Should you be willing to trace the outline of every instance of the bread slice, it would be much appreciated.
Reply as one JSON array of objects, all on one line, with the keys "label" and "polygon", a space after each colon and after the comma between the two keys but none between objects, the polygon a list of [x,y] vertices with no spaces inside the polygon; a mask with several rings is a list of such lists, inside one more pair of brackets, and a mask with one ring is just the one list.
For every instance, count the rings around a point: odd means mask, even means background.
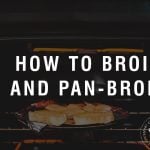
[{"label": "bread slice", "polygon": [[83,111],[84,110],[87,112],[104,112],[111,111],[111,106],[103,104],[97,104],[85,103],[87,104],[83,107]]},{"label": "bread slice", "polygon": [[99,124],[103,124],[108,123],[114,121],[114,116],[112,112],[113,111],[109,111],[107,112],[100,112],[98,113],[86,112],[79,114],[74,115],[73,118],[76,126],[77,125],[84,125]]},{"label": "bread slice", "polygon": [[95,105],[88,103],[86,103],[86,104],[83,108],[84,111],[90,112],[94,112],[95,110]]},{"label": "bread slice", "polygon": [[70,104],[68,105],[67,105],[65,113],[70,120],[71,117],[72,119],[74,115],[77,114],[82,113],[85,111],[81,108],[83,107],[79,104]]},{"label": "bread slice", "polygon": [[66,107],[61,105],[55,104],[48,104],[50,105],[46,106],[45,110],[46,109],[50,111],[64,112],[66,109]]},{"label": "bread slice", "polygon": [[111,111],[111,106],[104,104],[97,104],[95,107],[94,113],[95,112],[104,112]]},{"label": "bread slice", "polygon": [[44,123],[50,125],[60,126],[60,125],[64,124],[64,123],[67,119],[65,114],[64,113],[51,111],[45,110],[38,110],[36,111],[29,111],[28,115],[29,117],[29,121],[38,122]]}]

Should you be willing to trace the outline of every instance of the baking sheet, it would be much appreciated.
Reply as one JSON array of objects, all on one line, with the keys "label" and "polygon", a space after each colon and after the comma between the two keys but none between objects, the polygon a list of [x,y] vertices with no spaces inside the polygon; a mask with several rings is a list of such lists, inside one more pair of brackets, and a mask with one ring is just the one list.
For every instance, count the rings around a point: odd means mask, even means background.
[{"label": "baking sheet", "polygon": [[116,124],[121,120],[126,119],[128,116],[128,112],[125,110],[119,107],[116,107],[112,106],[112,111],[114,115],[115,119],[114,121],[104,124],[97,124],[81,125],[65,124],[64,124],[60,126],[56,126],[48,125],[43,123],[33,122],[29,121],[28,114],[29,111],[33,111],[43,109],[45,108],[45,105],[47,105],[48,101],[40,101],[36,103],[34,103],[16,113],[15,114],[17,118],[18,121],[32,129],[39,132],[44,128],[57,129],[73,129],[90,128],[99,128],[106,127]]}]

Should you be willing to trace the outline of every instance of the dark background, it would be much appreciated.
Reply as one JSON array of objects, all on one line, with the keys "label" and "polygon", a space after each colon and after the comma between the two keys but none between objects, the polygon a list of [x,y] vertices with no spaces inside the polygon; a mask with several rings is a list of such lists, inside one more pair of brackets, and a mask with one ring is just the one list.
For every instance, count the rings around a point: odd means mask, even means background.
[{"label": "dark background", "polygon": [[[34,1],[30,1],[30,3],[17,1],[10,2],[6,1],[0,4],[0,28],[1,68],[1,80],[2,97],[6,100],[2,101],[2,109],[13,110],[17,104],[21,104],[21,108],[24,106],[23,101],[29,101],[31,104],[33,97],[9,97],[8,93],[13,80],[16,79],[43,79],[51,78],[51,82],[54,78],[59,80],[59,76],[55,73],[51,73],[51,77],[49,73],[42,74],[44,72],[34,73],[28,71],[24,73],[15,73],[15,55],[25,55],[29,56],[33,54],[31,49],[35,47],[75,47],[92,49],[97,48],[119,47],[130,48],[140,48],[144,49],[145,55],[149,55],[149,51],[150,47],[149,43],[150,37],[150,31],[149,27],[150,23],[150,3],[148,0],[132,2],[134,1],[112,1],[108,0],[87,2],[88,1],[74,2],[64,0],[63,2],[55,1],[44,1],[43,3]],[[108,73],[108,75],[102,75],[109,80],[109,76],[120,78],[127,78],[148,79],[148,73],[137,72],[139,73],[126,74],[124,73],[120,74]],[[63,71],[59,75],[70,78],[74,76],[82,80],[86,76],[90,79],[94,79],[95,73],[89,73],[86,75],[82,72],[78,72],[75,76],[68,72],[68,67],[62,61]],[[59,97],[55,92],[55,88],[52,87],[52,97]],[[101,76],[98,69],[97,75]],[[35,97],[35,99],[40,99],[42,98]],[[13,104],[8,106],[8,103]],[[14,110],[19,109],[20,107]]]}]

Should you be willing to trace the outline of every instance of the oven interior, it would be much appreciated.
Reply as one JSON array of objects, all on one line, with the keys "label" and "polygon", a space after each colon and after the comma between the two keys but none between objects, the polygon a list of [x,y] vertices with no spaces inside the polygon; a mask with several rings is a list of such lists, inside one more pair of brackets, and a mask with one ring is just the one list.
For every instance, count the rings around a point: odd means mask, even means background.
[{"label": "oven interior", "polygon": [[[13,4],[11,10],[9,7],[0,9],[2,13],[0,17],[2,21],[0,24],[0,34],[1,64],[1,93],[0,118],[0,137],[1,145],[13,147],[17,148],[24,147],[24,149],[32,148],[36,146],[41,147],[48,146],[55,143],[87,143],[97,143],[106,147],[108,143],[114,145],[135,145],[137,149],[141,147],[142,148],[140,134],[140,128],[144,120],[150,115],[149,106],[150,104],[148,96],[136,97],[108,97],[97,95],[94,97],[69,97],[66,93],[66,96],[60,98],[55,91],[56,86],[55,81],[65,77],[70,80],[74,80],[74,77],[82,81],[85,77],[88,79],[102,79],[106,80],[112,77],[116,80],[125,79],[136,79],[149,80],[149,72],[139,72],[135,74],[127,72],[128,73],[103,73],[98,70],[94,72],[86,73],[79,71],[75,74],[70,72],[65,61],[61,63],[62,68],[59,75],[56,73],[39,71],[37,74],[30,71],[16,73],[15,68],[15,55],[30,57],[32,55],[60,55],[65,58],[68,55],[86,55],[101,56],[105,53],[97,53],[94,49],[105,48],[128,48],[143,49],[144,51],[143,55],[149,56],[150,42],[150,31],[149,29],[150,21],[148,13],[150,12],[150,6],[149,1],[145,0],[142,2],[137,2],[135,8],[135,3],[127,1],[123,3],[122,2],[108,3],[108,1],[102,1],[101,3],[95,2],[91,5],[87,1],[87,5],[84,3],[78,4],[64,3],[59,7],[55,2],[50,9],[50,5],[41,5],[37,3],[30,3],[32,5],[22,4],[22,9],[15,9],[18,5]],[[42,134],[38,134],[18,122],[14,115],[14,113],[35,102],[44,99],[48,99],[52,98],[60,102],[73,102],[85,100],[88,101],[100,101],[107,104],[121,107],[129,112],[129,117],[110,126],[102,128],[76,130],[72,129],[65,130],[59,129],[47,129],[42,132]],[[9,96],[11,83],[13,79],[26,80],[24,79],[32,80],[45,79],[50,81],[52,83],[50,89],[52,91],[48,97],[40,97],[36,96],[32,97],[26,97],[22,96],[18,97],[14,96],[14,97]],[[36,52],[32,51],[35,47],[66,48],[78,48],[83,50],[78,52]],[[112,55],[128,55],[121,52]]]},{"label": "oven interior", "polygon": [[[149,38],[142,39],[144,38],[134,39],[129,37],[125,38],[114,38],[112,37],[108,39],[97,38],[93,39],[81,39],[81,37],[73,39],[57,39],[53,40],[46,38],[45,40],[41,37],[37,39],[33,39],[30,37],[29,39],[19,40],[13,40],[1,41],[1,49],[6,52],[3,55],[4,59],[2,65],[2,75],[10,74],[9,78],[7,78],[7,82],[3,80],[5,86],[4,86],[6,93],[2,93],[4,99],[5,99],[1,106],[1,113],[0,138],[2,142],[6,142],[14,146],[21,142],[21,145],[28,146],[42,145],[54,143],[71,143],[76,142],[80,143],[85,143],[88,141],[90,143],[98,143],[102,145],[109,143],[114,144],[118,143],[127,144],[133,144],[137,145],[141,144],[140,133],[140,128],[143,122],[150,114],[149,109],[149,96],[135,97],[119,97],[117,96],[113,97],[109,97],[97,94],[95,97],[74,96],[74,97],[69,96],[69,93],[62,97],[58,96],[55,89],[58,88],[55,83],[60,79],[67,79],[71,81],[74,77],[80,81],[84,80],[85,78],[89,80],[94,79],[106,80],[113,76],[112,80],[113,79],[117,80],[124,79],[128,79],[132,80],[136,78],[137,79],[141,79],[145,80],[149,78],[149,73],[145,72],[138,72],[136,77],[134,73],[127,72],[127,73],[122,72],[116,74],[116,72],[103,73],[99,70],[92,72],[85,73],[80,70],[73,74],[68,68],[67,64],[63,60],[60,68],[59,75],[54,72],[47,72],[39,71],[38,73],[34,73],[30,71],[23,72],[19,72],[19,73],[15,71],[15,56],[18,55],[20,56],[27,55],[25,56],[40,55],[38,56],[47,55],[47,56],[52,55],[54,56],[59,55],[63,57],[61,58],[71,55],[91,55],[91,51],[93,51],[92,55],[93,57],[98,56],[107,55],[107,53],[98,53],[94,51],[94,50],[98,48],[110,48],[114,47],[133,48],[144,49],[143,55],[148,55],[149,45]],[[29,129],[29,128],[18,122],[14,115],[14,113],[31,104],[38,101],[45,99],[43,100],[53,99],[61,103],[73,103],[83,101],[96,102],[100,102],[111,105],[121,107],[129,112],[129,116],[125,119],[118,122],[110,126],[100,128],[90,129],[67,129],[44,129],[40,135]],[[50,93],[47,97],[29,96],[23,97],[25,96],[16,97],[18,96],[9,96],[9,92],[11,92],[6,89],[10,89],[11,84],[14,79],[18,79],[21,81],[28,79],[29,80],[47,79],[51,84],[50,89]],[[57,46],[61,47],[66,48],[80,47],[83,53],[77,52],[35,52],[32,50],[36,47],[57,47]],[[117,54],[110,54],[113,55],[127,55],[129,54],[119,53]]]}]

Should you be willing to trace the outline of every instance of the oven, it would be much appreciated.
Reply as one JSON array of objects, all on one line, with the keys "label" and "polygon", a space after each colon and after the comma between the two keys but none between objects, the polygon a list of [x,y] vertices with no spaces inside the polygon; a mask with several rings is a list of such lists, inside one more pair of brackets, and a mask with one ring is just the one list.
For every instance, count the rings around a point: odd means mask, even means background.
[{"label": "oven", "polygon": [[[146,0],[141,2],[133,3],[129,1],[119,2],[111,2],[107,0],[99,2],[95,0],[92,4],[87,2],[81,2],[80,4],[76,2],[72,3],[69,2],[56,4],[44,3],[41,5],[38,3],[24,4],[11,4],[13,9],[7,8],[6,10],[2,9],[0,27],[1,71],[1,85],[2,89],[0,111],[0,145],[6,149],[44,149],[52,147],[57,144],[61,146],[67,144],[91,144],[92,147],[97,146],[101,148],[109,149],[112,147],[119,149],[123,146],[127,149],[146,149],[141,139],[141,127],[143,123],[150,115],[149,104],[149,96],[145,95],[140,97],[134,96],[116,96],[110,97],[97,93],[94,97],[88,96],[69,96],[69,91],[61,98],[56,91],[57,88],[56,81],[66,78],[71,81],[75,79],[82,81],[86,78],[88,80],[98,80],[102,84],[111,77],[116,80],[127,79],[136,80],[134,79],[149,80],[149,72],[136,72],[138,73],[122,72],[118,73],[114,72],[104,73],[99,70],[95,70],[87,73],[85,73],[80,70],[74,73],[68,70],[68,65],[65,61],[66,56],[73,55],[89,55],[94,58],[101,57],[104,55],[109,55],[113,56],[120,55],[145,55],[149,57],[150,41],[150,3]],[[62,103],[79,102],[85,100],[89,102],[102,102],[109,105],[120,107],[128,111],[128,117],[108,126],[92,128],[88,128],[74,129],[75,128],[65,129],[61,128],[55,129],[48,128],[39,133],[34,131],[25,125],[19,122],[14,114],[29,105],[36,102],[50,98],[54,99],[58,102]],[[60,55],[63,59],[61,63],[59,72],[44,72],[42,66],[40,71],[35,73],[29,70],[25,72],[15,72],[15,56],[25,56],[29,57],[33,55],[43,56],[41,55],[52,56]],[[10,96],[10,91],[12,80],[19,80],[22,88],[23,80],[40,80],[45,79],[51,82],[49,96],[40,97],[35,94],[34,96]],[[14,9],[20,5],[22,7],[16,11]],[[111,51],[112,48],[119,51]],[[37,83],[35,83],[35,89],[37,89]],[[108,51],[104,51],[107,47]],[[39,50],[36,48],[43,48]]]}]

